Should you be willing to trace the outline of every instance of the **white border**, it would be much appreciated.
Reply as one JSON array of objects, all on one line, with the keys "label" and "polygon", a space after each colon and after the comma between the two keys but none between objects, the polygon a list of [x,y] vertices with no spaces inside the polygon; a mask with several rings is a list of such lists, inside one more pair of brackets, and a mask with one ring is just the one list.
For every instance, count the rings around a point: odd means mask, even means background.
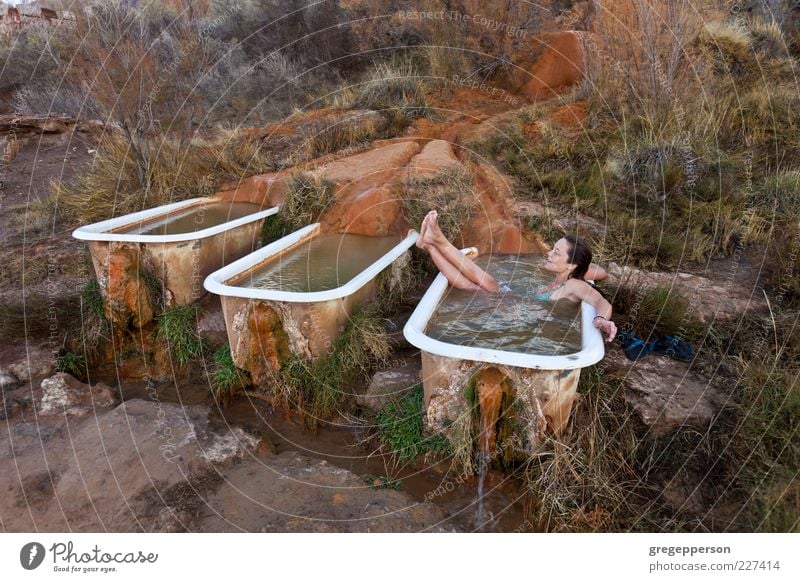
[{"label": "white border", "polygon": [[121,227],[137,222],[171,212],[196,204],[209,202],[223,202],[212,197],[202,197],[173,203],[107,220],[78,228],[72,233],[73,237],[80,240],[149,243],[166,243],[190,241],[209,237],[261,219],[276,214],[280,207],[273,207],[227,222],[195,232],[169,235],[152,235],[117,233],[106,232]]},{"label": "white border", "polygon": [[298,243],[319,233],[319,222],[298,230],[210,274],[204,281],[205,290],[218,295],[247,298],[302,303],[318,302],[342,298],[355,293],[403,254],[415,243],[419,235],[416,231],[410,231],[407,236],[388,252],[345,284],[335,289],[315,292],[295,292],[253,288],[227,285],[227,281]]},{"label": "white border", "polygon": [[449,284],[444,275],[439,274],[424,295],[404,327],[403,334],[408,342],[423,351],[437,355],[453,358],[526,368],[549,370],[566,370],[586,367],[595,364],[605,356],[602,334],[593,324],[593,319],[596,314],[594,307],[582,301],[581,312],[582,336],[581,340],[582,350],[570,355],[547,356],[457,345],[433,339],[424,334],[424,330],[429,320],[435,311]]}]

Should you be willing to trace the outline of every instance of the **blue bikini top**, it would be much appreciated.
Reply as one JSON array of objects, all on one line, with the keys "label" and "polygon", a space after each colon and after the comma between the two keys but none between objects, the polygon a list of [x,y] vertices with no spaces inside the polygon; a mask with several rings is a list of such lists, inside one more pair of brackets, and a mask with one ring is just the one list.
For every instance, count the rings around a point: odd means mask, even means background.
[{"label": "blue bikini top", "polygon": [[563,287],[564,283],[563,283],[558,286],[552,290],[537,294],[534,296],[536,300],[543,301],[541,302],[549,301],[553,293],[562,287]]}]

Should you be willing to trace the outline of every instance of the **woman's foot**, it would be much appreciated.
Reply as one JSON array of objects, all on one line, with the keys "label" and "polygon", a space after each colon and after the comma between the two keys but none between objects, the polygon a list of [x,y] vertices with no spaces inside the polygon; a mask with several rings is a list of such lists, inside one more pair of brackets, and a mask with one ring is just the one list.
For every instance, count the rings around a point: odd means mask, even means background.
[{"label": "woman's foot", "polygon": [[423,219],[420,228],[419,232],[419,236],[415,244],[419,248],[425,250],[428,243],[425,241],[426,235],[428,228],[429,217],[431,213],[429,212]]},{"label": "woman's foot", "polygon": [[431,211],[428,215],[430,218],[427,224],[426,235],[427,244],[439,245],[448,243],[438,224],[438,211]]}]

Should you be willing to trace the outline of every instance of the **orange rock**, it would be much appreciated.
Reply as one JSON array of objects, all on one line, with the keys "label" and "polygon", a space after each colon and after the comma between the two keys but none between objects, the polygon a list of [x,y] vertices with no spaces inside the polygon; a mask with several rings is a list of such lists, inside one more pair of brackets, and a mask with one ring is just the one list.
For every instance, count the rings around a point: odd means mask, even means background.
[{"label": "orange rock", "polygon": [[531,100],[538,101],[549,99],[582,81],[585,69],[585,48],[580,33],[573,31],[568,31],[543,35],[531,42],[535,44],[543,44],[546,48],[528,69],[527,77],[518,91]]},{"label": "orange rock", "polygon": [[432,140],[425,145],[421,152],[412,158],[403,174],[403,178],[411,178],[430,177],[439,174],[447,168],[456,167],[462,167],[461,163],[455,155],[451,146],[447,141],[441,140]]},{"label": "orange rock", "polygon": [[108,257],[108,275],[107,298],[105,305],[106,315],[112,322],[124,329],[130,324],[137,328],[141,328],[154,319],[154,311],[151,303],[149,290],[141,275],[138,249],[123,245],[111,250]]},{"label": "orange rock", "polygon": [[570,133],[576,134],[583,130],[587,119],[587,106],[585,101],[580,101],[557,108],[551,115],[552,120]]},{"label": "orange rock", "polygon": [[266,386],[273,385],[275,381],[275,374],[280,368],[281,364],[290,354],[288,336],[284,329],[279,315],[274,309],[261,302],[253,302],[252,307],[249,311],[247,324],[252,338],[249,344],[249,350],[247,368],[250,372],[255,383]]},{"label": "orange rock", "polygon": [[228,202],[249,202],[267,208],[281,204],[285,198],[290,177],[289,172],[279,172],[250,177],[242,180],[237,183],[223,185],[222,190],[215,195],[221,200]]},{"label": "orange rock", "polygon": [[368,236],[404,235],[407,229],[403,214],[403,208],[401,199],[395,195],[391,187],[387,185],[372,187],[364,191],[339,200],[334,205],[325,215],[322,224],[323,231],[330,232],[355,234]]}]

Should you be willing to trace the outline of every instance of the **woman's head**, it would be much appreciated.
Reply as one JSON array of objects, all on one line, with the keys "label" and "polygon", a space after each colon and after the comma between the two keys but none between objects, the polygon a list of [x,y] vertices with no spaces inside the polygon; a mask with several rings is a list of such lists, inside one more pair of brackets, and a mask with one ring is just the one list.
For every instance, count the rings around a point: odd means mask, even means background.
[{"label": "woman's head", "polygon": [[587,244],[581,239],[571,234],[560,239],[556,243],[551,251],[547,254],[546,258],[545,269],[559,274],[565,271],[569,273],[568,277],[582,279],[588,270],[592,260],[592,254]]}]

